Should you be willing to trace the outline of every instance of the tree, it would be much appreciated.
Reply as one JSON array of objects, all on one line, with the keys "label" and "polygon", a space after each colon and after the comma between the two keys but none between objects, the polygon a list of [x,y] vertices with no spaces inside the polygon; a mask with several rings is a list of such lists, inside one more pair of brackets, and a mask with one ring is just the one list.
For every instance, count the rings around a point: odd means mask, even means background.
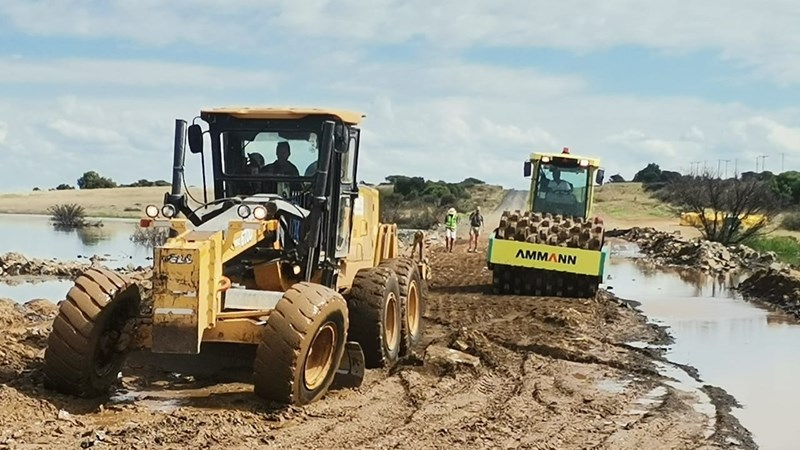
[{"label": "tree", "polygon": [[634,182],[651,183],[655,183],[661,181],[662,172],[658,164],[653,163],[649,163],[645,168],[636,173],[633,179]]},{"label": "tree", "polygon": [[81,189],[90,189],[113,188],[117,186],[115,182],[109,178],[102,177],[95,171],[87,171],[77,181],[78,187]]},{"label": "tree", "polygon": [[[783,203],[780,197],[772,190],[769,182],[756,179],[732,179],[724,180],[716,178],[706,171],[703,175],[694,177],[683,177],[666,184],[665,189],[669,194],[672,202],[684,209],[698,214],[700,222],[699,228],[704,238],[728,245],[739,243],[762,232],[767,223],[779,213]],[[742,226],[742,219],[748,216],[761,217],[760,221],[752,223],[748,226]]]},{"label": "tree", "polygon": [[387,179],[393,179],[395,193],[405,196],[411,192],[415,191],[419,193],[425,188],[425,180],[421,177],[415,177],[395,176]]}]

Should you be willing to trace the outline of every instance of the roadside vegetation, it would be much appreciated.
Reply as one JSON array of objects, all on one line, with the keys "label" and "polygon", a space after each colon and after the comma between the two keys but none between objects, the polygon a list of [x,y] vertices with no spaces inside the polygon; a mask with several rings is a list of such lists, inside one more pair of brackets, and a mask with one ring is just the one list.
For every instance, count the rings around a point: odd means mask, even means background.
[{"label": "roadside vegetation", "polygon": [[792,236],[777,236],[761,235],[744,240],[742,243],[759,252],[774,252],[780,261],[795,266],[800,266],[800,240]]},{"label": "roadside vegetation", "polygon": [[457,183],[427,180],[421,177],[411,177],[400,175],[386,177],[387,182],[377,186],[381,197],[381,221],[386,222],[393,222],[404,228],[429,229],[442,221],[446,211],[451,207],[463,213],[473,210],[476,206],[480,206],[484,212],[490,212],[501,202],[506,191],[500,186],[487,184],[481,180],[469,178]]}]

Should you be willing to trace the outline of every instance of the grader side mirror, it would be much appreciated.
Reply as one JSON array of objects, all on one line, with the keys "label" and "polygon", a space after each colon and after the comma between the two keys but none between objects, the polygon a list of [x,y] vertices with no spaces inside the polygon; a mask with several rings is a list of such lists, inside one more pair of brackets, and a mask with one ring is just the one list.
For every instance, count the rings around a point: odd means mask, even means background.
[{"label": "grader side mirror", "polygon": [[340,124],[336,124],[334,131],[334,152],[343,154],[347,153],[349,149],[350,131],[346,125]]},{"label": "grader side mirror", "polygon": [[530,161],[525,161],[524,164],[524,177],[530,177],[532,172],[531,163]]},{"label": "grader side mirror", "polygon": [[190,151],[195,154],[202,153],[204,144],[203,139],[203,132],[201,126],[198,124],[193,124],[188,127],[188,140]]},{"label": "grader side mirror", "polygon": [[595,180],[598,185],[602,185],[603,184],[604,174],[604,169],[598,169],[596,173],[596,178]]}]

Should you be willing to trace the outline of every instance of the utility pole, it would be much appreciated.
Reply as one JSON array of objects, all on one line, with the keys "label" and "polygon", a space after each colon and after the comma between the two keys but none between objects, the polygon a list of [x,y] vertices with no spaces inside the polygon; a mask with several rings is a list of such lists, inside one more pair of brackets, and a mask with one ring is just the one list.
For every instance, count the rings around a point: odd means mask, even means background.
[{"label": "utility pole", "polygon": [[718,159],[718,168],[716,174],[716,178],[720,178],[721,174],[721,165],[722,159]]},{"label": "utility pole", "polygon": [[785,172],[784,171],[784,170],[785,152],[782,152],[781,155],[781,173]]},{"label": "utility pole", "polygon": [[768,155],[764,154],[766,155],[761,155],[756,158],[761,158],[762,162],[761,167],[762,173],[765,169],[765,159],[770,155]]},{"label": "utility pole", "polygon": [[737,179],[738,179],[738,158],[734,160],[734,178]]},{"label": "utility pole", "polygon": [[725,163],[724,175],[724,179],[727,179],[728,167],[728,163],[732,160],[726,159],[722,161],[726,162]]}]

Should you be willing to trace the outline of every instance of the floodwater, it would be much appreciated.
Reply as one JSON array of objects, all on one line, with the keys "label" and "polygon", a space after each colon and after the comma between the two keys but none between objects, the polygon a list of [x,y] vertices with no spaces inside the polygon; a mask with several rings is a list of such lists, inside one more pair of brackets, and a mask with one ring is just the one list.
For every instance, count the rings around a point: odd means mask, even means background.
[{"label": "floodwater", "polygon": [[[47,216],[0,214],[0,255],[10,252],[18,252],[26,257],[46,260],[53,259],[70,261],[87,262],[89,257],[97,255],[108,259],[102,263],[113,268],[124,267],[131,264],[135,266],[146,266],[151,265],[152,249],[134,243],[129,239],[138,225],[136,221],[119,219],[95,219],[102,222],[103,227],[89,227],[84,229],[64,231],[54,229]],[[35,298],[46,298],[56,301],[62,299],[73,282],[57,280],[31,283],[7,284],[0,281],[0,298],[10,298],[22,302]]]},{"label": "floodwater", "polygon": [[743,300],[729,288],[740,282],[735,276],[718,279],[694,271],[657,268],[641,259],[635,258],[636,248],[629,245],[613,252],[608,272],[611,278],[605,282],[619,297],[641,302],[640,309],[655,323],[665,326],[676,341],[668,349],[667,358],[674,362],[695,367],[703,383],[723,388],[742,405],[741,409],[731,411],[750,432],[761,449],[798,449],[795,408],[800,404],[800,359],[797,353],[800,343],[800,324],[786,315],[772,312]]}]

